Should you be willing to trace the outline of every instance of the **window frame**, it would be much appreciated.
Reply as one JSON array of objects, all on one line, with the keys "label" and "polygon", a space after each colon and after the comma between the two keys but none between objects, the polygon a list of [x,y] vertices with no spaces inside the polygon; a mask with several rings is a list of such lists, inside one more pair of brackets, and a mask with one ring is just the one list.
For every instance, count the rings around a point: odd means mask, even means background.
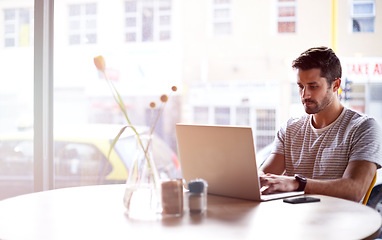
[{"label": "window frame", "polygon": [[[212,1],[212,5],[211,18],[212,19],[211,24],[212,32],[213,36],[217,37],[220,36],[228,36],[232,35],[232,0],[225,0],[228,2],[224,3],[216,3],[216,0],[210,0]],[[216,24],[228,24],[228,31],[226,32],[219,32],[217,28]],[[215,11],[219,11],[222,10],[227,10],[228,12],[228,16],[226,17],[219,17],[215,16]]]},{"label": "window frame", "polygon": [[[88,3],[81,3],[69,4],[68,7],[68,44],[73,46],[78,45],[97,44],[97,14],[98,4],[95,2],[90,2]],[[79,15],[71,16],[70,13],[70,8],[74,6],[79,6]],[[95,5],[95,14],[88,14],[86,13],[88,5]],[[71,43],[71,36],[79,36],[79,42]],[[78,29],[71,29],[71,22],[78,22]],[[88,21],[93,21],[95,24],[94,28],[87,26]],[[88,36],[91,35],[95,35],[94,41],[89,41]]]},{"label": "window frame", "polygon": [[33,126],[34,134],[34,165],[33,175],[34,183],[34,192],[54,189],[53,136],[53,57],[54,25],[54,0],[34,0],[34,25],[39,27],[34,27],[34,128]]},{"label": "window frame", "polygon": [[[297,5],[297,0],[285,1],[276,0],[276,23],[275,30],[277,34],[296,34],[297,32],[297,11],[298,13],[297,9],[298,3]],[[293,17],[280,17],[279,14],[279,8],[281,7],[294,7],[294,13],[295,13]],[[295,26],[294,27],[294,31],[292,32],[280,32],[279,29],[279,23],[284,23],[286,22],[294,22]]]},{"label": "window frame", "polygon": [[[375,0],[352,0],[351,6],[350,9],[350,31],[353,33],[373,33],[375,32],[376,22],[375,24],[376,12],[376,5]],[[354,31],[354,20],[356,19],[372,19],[372,31],[360,31]],[[367,14],[355,14],[354,11],[355,7],[353,7],[357,4],[372,4],[372,12]]]},{"label": "window frame", "polygon": [[[164,42],[173,40],[172,31],[173,4],[172,0],[152,1],[126,0],[124,2],[123,18],[124,16],[124,43],[134,43],[157,42]],[[152,39],[143,39],[143,16],[144,8],[151,8],[153,16],[152,17],[152,30],[151,28]],[[135,2],[135,11],[127,12],[127,6],[126,6],[128,2]],[[127,19],[135,19],[135,25],[127,26]],[[168,18],[168,23],[161,24],[161,22],[164,18]],[[130,33],[130,36],[135,36],[134,39],[129,40],[128,36]],[[166,2],[169,4],[162,4]]]},{"label": "window frame", "polygon": [[[34,36],[33,32],[34,26],[33,27],[34,17],[33,10],[30,8],[8,8],[3,10],[4,15],[5,17],[5,11],[8,10],[13,10],[15,11],[15,15],[13,19],[5,19],[3,20],[4,32],[4,45],[3,43],[4,48],[24,47],[28,47],[33,46],[33,40]],[[28,43],[24,45],[22,44],[20,34],[18,34],[22,29],[22,22],[20,18],[20,13],[23,9],[24,10],[28,11],[29,16],[28,21],[29,28],[28,31]],[[9,26],[13,26],[15,31],[11,33],[7,33],[6,30],[7,25]],[[7,46],[7,39],[13,39],[13,45],[11,46]]]}]

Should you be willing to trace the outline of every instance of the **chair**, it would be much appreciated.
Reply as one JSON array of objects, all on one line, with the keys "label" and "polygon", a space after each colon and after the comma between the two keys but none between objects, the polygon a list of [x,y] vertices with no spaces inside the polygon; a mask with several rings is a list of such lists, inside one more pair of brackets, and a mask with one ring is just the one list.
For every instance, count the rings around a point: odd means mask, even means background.
[{"label": "chair", "polygon": [[370,194],[375,184],[377,177],[377,173],[376,171],[373,179],[363,199],[362,204],[365,205],[367,204]]}]

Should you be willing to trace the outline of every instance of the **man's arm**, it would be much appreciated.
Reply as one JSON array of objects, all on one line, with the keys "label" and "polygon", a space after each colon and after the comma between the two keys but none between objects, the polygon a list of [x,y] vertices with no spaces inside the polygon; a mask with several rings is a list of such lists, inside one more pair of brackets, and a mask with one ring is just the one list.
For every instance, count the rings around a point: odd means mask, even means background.
[{"label": "man's arm", "polygon": [[261,175],[265,173],[268,173],[280,175],[285,171],[285,162],[284,155],[274,153],[272,154],[271,154],[259,169],[259,175]]},{"label": "man's arm", "polygon": [[346,169],[342,178],[333,180],[315,180],[309,179],[305,189],[305,193],[328,195],[360,202],[366,193],[368,188],[370,185],[377,169],[377,167],[375,163],[367,161],[350,161]]},{"label": "man's arm", "polygon": [[[364,196],[372,180],[377,169],[376,164],[368,161],[358,160],[360,161],[350,161],[341,179],[327,180],[322,180],[308,179],[305,189],[306,194],[319,194],[337,197],[352,200],[358,202],[360,202]],[[298,184],[294,177],[282,176],[271,174],[265,174],[260,177],[263,193],[266,194],[277,192],[295,191],[298,187]]]}]

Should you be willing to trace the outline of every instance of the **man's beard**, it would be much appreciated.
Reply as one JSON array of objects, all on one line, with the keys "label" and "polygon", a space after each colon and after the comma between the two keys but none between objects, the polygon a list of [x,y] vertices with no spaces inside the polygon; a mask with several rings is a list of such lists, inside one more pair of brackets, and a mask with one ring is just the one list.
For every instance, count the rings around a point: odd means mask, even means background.
[{"label": "man's beard", "polygon": [[[318,102],[314,100],[307,100],[303,99],[302,102],[304,106],[306,114],[314,114],[318,113],[323,110],[332,102],[331,97],[328,89],[328,91],[323,99],[321,103]],[[313,103],[313,105],[307,106],[306,107],[305,103]]]}]

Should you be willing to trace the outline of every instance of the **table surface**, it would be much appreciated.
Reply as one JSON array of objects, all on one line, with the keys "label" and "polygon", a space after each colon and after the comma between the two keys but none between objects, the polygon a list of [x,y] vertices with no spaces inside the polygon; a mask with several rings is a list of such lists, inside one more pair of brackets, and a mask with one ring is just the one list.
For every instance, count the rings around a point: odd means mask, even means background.
[{"label": "table surface", "polygon": [[382,223],[382,219],[378,212],[361,204],[341,199],[324,196],[314,196],[320,198],[321,202],[315,203],[293,204],[284,203],[281,199],[267,202],[255,202],[212,195],[208,195],[208,208],[205,215],[191,215],[187,212],[180,217],[166,217],[159,220],[144,221],[131,219],[127,217],[122,201],[124,192],[124,185],[101,185],[93,186],[59,189],[24,195],[0,201],[0,240],[27,239],[50,239],[129,239],[133,237],[137,239],[326,239],[363,239],[377,233]]}]

